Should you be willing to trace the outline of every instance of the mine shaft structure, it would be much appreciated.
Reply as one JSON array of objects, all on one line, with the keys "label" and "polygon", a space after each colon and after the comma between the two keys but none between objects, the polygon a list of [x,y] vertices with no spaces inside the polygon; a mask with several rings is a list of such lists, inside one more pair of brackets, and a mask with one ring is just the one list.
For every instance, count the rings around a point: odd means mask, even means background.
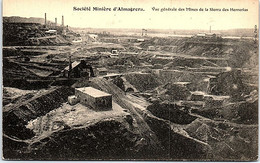
[{"label": "mine shaft structure", "polygon": [[77,61],[72,62],[71,60],[71,56],[69,56],[69,64],[62,72],[62,76],[69,79],[87,78],[91,77],[95,77],[93,69],[91,65],[86,63],[86,61],[85,60]]}]

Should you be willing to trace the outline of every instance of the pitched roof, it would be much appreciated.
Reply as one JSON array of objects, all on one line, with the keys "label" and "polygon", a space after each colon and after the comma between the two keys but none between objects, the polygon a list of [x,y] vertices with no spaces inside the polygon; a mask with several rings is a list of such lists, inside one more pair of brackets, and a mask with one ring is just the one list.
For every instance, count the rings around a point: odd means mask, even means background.
[{"label": "pitched roof", "polygon": [[[79,61],[75,61],[70,65],[72,65],[72,69],[79,65],[81,63]],[[65,70],[69,70],[69,66],[65,67],[64,71]]]}]

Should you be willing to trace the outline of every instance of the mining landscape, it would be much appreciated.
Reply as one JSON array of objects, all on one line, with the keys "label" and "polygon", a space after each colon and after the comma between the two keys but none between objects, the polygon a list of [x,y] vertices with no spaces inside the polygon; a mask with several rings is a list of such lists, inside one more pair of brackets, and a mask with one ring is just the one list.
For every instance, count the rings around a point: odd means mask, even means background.
[{"label": "mining landscape", "polygon": [[[25,20],[15,17],[3,17],[3,144],[3,158],[14,160],[95,160],[101,159],[110,160],[157,160],[256,160],[258,156],[258,46],[252,38],[238,36],[234,38],[213,34],[196,33],[185,36],[173,36],[165,34],[161,36],[157,33],[150,34],[148,29],[139,30],[134,34],[102,30],[95,32],[84,29],[74,29],[64,24],[62,16],[62,24],[47,21],[43,19]],[[94,97],[95,102],[89,101],[89,96]]]}]

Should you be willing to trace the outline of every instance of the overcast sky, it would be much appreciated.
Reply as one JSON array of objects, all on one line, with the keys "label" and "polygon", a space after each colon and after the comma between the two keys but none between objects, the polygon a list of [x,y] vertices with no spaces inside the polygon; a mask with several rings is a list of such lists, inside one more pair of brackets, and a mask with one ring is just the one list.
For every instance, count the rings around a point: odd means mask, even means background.
[{"label": "overcast sky", "polygon": [[[44,14],[46,11],[48,20],[54,21],[56,16],[58,19],[58,23],[61,23],[61,16],[64,15],[65,20],[65,24],[74,27],[108,28],[139,28],[162,29],[209,29],[209,25],[215,30],[238,28],[253,28],[258,22],[258,0],[138,0],[95,0],[97,1],[89,0],[11,0],[3,0],[3,16],[39,17],[44,18]],[[162,8],[189,8],[216,8],[220,9],[227,8],[234,8],[239,9],[244,8],[249,10],[247,12],[231,11],[222,12],[212,11],[171,11],[163,12],[153,11],[151,7]],[[73,11],[73,7],[106,7],[110,8],[119,7],[126,7],[144,8],[145,11],[141,12],[115,11],[108,12],[102,11]]]}]

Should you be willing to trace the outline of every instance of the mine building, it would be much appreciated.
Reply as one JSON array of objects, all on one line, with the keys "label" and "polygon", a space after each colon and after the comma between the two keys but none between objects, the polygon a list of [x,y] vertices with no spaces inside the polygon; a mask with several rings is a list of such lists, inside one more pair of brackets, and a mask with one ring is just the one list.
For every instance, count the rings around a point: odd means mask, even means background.
[{"label": "mine building", "polygon": [[138,42],[144,42],[146,40],[142,39],[137,39]]},{"label": "mine building", "polygon": [[69,96],[68,101],[71,105],[74,105],[79,102],[79,103],[88,107],[91,109],[98,111],[112,110],[112,95],[94,88],[92,87],[84,87],[82,88],[75,88],[75,95],[71,96]]},{"label": "mine building", "polygon": [[111,51],[111,53],[110,57],[113,58],[118,58],[119,54],[118,56],[118,50],[114,49]]},{"label": "mine building", "polygon": [[57,30],[47,30],[49,31],[45,31],[45,35],[49,36],[56,35],[57,35]]},{"label": "mine building", "polygon": [[202,38],[205,38],[206,36],[206,34],[204,33],[199,33],[195,36]]},{"label": "mine building", "polygon": [[97,68],[97,74],[101,76],[102,75],[107,75],[108,70],[105,68]]},{"label": "mine building", "polygon": [[110,52],[113,54],[118,54],[118,50],[114,49]]},{"label": "mine building", "polygon": [[63,76],[69,78],[83,78],[94,77],[94,73],[92,68],[89,64],[88,66],[84,60],[79,61],[81,62],[77,61],[72,62],[74,63],[69,63],[69,66],[65,67],[65,68],[62,72]]},{"label": "mine building", "polygon": [[157,49],[153,46],[148,46],[148,51],[155,51]]},{"label": "mine building", "polygon": [[212,39],[221,38],[221,35],[220,34],[212,33],[199,33],[194,36],[192,37],[201,38],[208,38]]},{"label": "mine building", "polygon": [[216,34],[214,33],[206,33],[206,37],[212,38],[216,38]]}]

